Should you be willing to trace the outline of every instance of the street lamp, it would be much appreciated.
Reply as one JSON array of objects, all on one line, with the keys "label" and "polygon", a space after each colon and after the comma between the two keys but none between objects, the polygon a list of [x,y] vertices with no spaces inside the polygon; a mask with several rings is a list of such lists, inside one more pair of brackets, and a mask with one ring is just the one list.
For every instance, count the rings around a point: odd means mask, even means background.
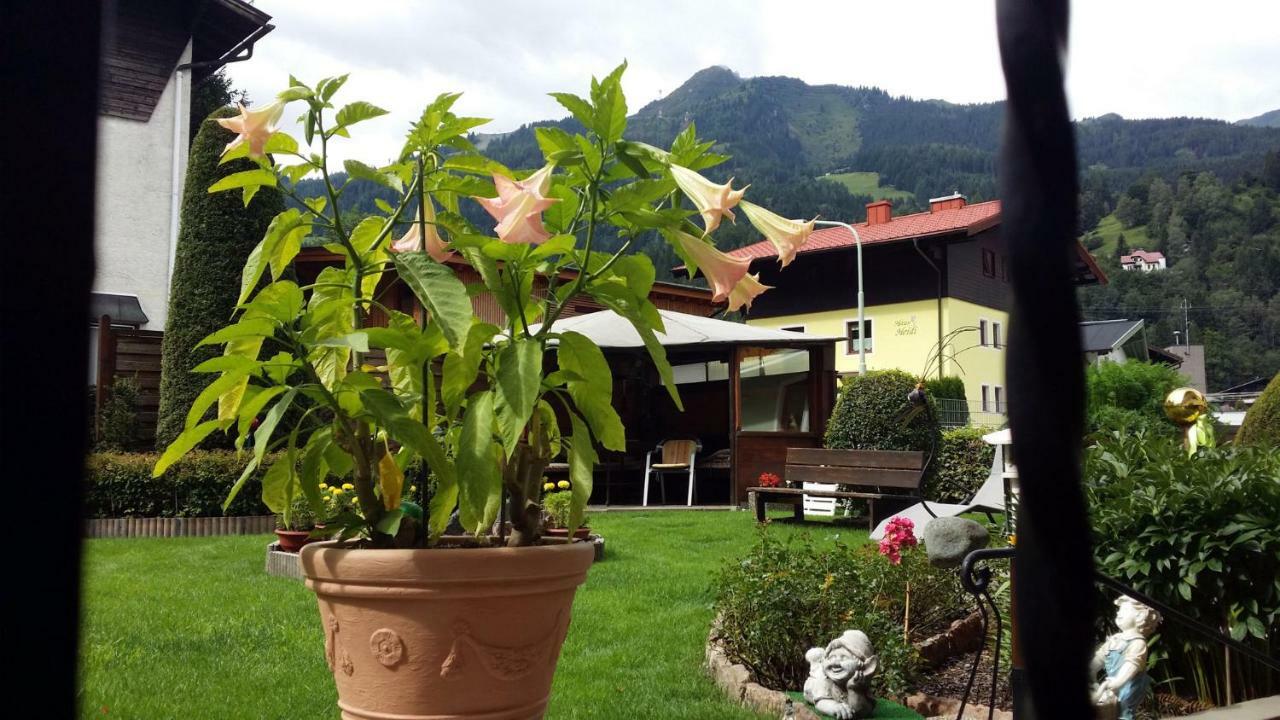
[{"label": "street lamp", "polygon": [[844,222],[815,220],[815,225],[843,227],[851,233],[855,241],[857,261],[857,286],[858,330],[859,346],[858,350],[859,362],[859,374],[864,376],[867,372],[865,358],[865,318],[862,253],[862,243],[858,233],[854,227]]}]

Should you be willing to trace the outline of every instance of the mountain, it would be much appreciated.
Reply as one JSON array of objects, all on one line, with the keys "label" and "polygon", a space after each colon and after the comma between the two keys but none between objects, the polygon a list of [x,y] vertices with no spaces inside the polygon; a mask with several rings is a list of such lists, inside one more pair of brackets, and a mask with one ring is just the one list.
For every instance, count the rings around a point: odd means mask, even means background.
[{"label": "mountain", "polygon": [[1276,109],[1251,118],[1240,120],[1235,124],[1249,126],[1276,128],[1280,127],[1280,109]]}]

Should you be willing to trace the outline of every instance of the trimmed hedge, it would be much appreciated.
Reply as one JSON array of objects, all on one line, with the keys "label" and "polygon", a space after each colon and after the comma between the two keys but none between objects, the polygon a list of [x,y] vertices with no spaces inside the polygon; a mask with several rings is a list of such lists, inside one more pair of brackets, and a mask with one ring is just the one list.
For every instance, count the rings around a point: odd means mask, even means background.
[{"label": "trimmed hedge", "polygon": [[[908,405],[907,395],[916,387],[916,378],[909,373],[899,370],[870,371],[865,376],[854,376],[845,380],[829,421],[824,441],[825,447],[835,449],[900,450],[928,451],[939,434],[938,425],[929,421],[924,413],[917,414],[904,428],[898,416]],[[936,418],[936,405],[931,397],[929,401],[933,405]]]},{"label": "trimmed hedge", "polygon": [[996,448],[982,441],[982,436],[991,430],[984,428],[968,427],[944,431],[936,460],[927,485],[926,496],[931,500],[944,503],[961,503],[973,496],[988,477]]},{"label": "trimmed hedge", "polygon": [[[155,453],[98,453],[90,455],[86,467],[85,518],[142,517],[210,517],[223,515],[222,502],[242,472],[246,458],[230,451],[202,451],[196,450],[174,465],[161,478],[151,479],[151,470],[159,456]],[[229,516],[260,515],[272,514],[261,500],[261,477],[264,470],[252,474],[225,514]]]},{"label": "trimmed hedge", "polygon": [[138,449],[139,439],[138,400],[141,388],[135,378],[124,376],[115,377],[104,401],[96,441],[96,449],[100,451],[125,452]]},{"label": "trimmed hedge", "polygon": [[1115,431],[1134,432],[1140,430],[1172,437],[1176,435],[1176,427],[1166,419],[1163,409],[1163,402],[1168,393],[1175,388],[1187,384],[1187,379],[1168,366],[1136,360],[1129,360],[1123,363],[1105,362],[1086,368],[1087,429],[1091,435]]},{"label": "trimmed hedge", "polygon": [[1236,437],[1236,443],[1243,445],[1256,445],[1266,447],[1280,447],[1280,372],[1269,383],[1253,406],[1247,413],[1243,423]]},{"label": "trimmed hedge", "polygon": [[963,401],[955,410],[956,405],[939,403],[940,418],[943,422],[959,426],[967,426],[970,420],[965,385],[962,377],[957,376],[946,376],[925,380],[926,390],[930,397],[936,400],[945,399]]},{"label": "trimmed hedge", "polygon": [[[190,151],[162,353],[162,373],[155,445],[162,450],[184,429],[186,414],[193,401],[210,381],[212,376],[190,373],[196,365],[221,353],[217,346],[195,347],[199,341],[228,322],[235,306],[244,262],[262,237],[272,218],[284,208],[280,193],[271,188],[262,188],[246,208],[239,192],[208,193],[208,187],[222,177],[257,167],[247,158],[217,165],[224,146],[236,136],[216,123],[217,118],[237,115],[235,110],[226,107],[212,113],[202,124]],[[204,444],[208,448],[226,436],[215,434]]]}]

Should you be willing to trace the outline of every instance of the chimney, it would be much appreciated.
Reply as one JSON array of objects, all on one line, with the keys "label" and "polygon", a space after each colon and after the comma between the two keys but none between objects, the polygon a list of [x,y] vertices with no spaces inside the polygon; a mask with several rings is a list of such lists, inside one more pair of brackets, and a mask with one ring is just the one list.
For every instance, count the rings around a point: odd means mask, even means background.
[{"label": "chimney", "polygon": [[867,225],[874,225],[891,222],[892,216],[891,203],[886,199],[866,204],[867,218]]},{"label": "chimney", "polygon": [[930,213],[946,210],[962,208],[966,206],[966,198],[957,191],[950,195],[930,199]]}]

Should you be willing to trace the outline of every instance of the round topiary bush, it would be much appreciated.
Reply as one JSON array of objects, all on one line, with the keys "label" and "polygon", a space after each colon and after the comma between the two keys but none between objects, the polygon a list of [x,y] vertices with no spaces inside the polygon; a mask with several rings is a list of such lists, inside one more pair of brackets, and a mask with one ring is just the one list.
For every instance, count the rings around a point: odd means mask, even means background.
[{"label": "round topiary bush", "polygon": [[1253,406],[1248,412],[1236,437],[1236,443],[1244,445],[1255,445],[1267,447],[1280,447],[1280,372],[1269,383]]},{"label": "round topiary bush", "polygon": [[932,466],[933,470],[926,486],[925,496],[931,500],[944,503],[962,503],[972,497],[989,475],[994,456],[995,448],[982,440],[982,436],[991,430],[984,428],[958,428],[943,432],[937,458]]},{"label": "round topiary bush", "polygon": [[[284,208],[280,194],[272,188],[262,188],[245,208],[238,192],[209,193],[207,188],[222,177],[257,167],[247,158],[218,164],[223,149],[236,135],[217,124],[216,119],[238,114],[232,108],[225,108],[212,113],[201,126],[190,151],[170,293],[168,314],[162,348],[162,373],[156,435],[157,447],[163,449],[184,429],[187,410],[213,376],[191,373],[193,367],[221,353],[217,346],[195,347],[201,339],[225,325],[231,317],[239,292],[242,269],[247,257],[262,237],[272,218]],[[215,444],[216,433],[206,445]]]},{"label": "round topiary bush", "polygon": [[[929,451],[940,438],[938,424],[922,412],[904,424],[901,415],[909,405],[907,398],[918,382],[911,374],[900,370],[883,370],[852,377],[845,380],[828,424],[824,441],[825,447],[834,449],[909,450]],[[936,405],[931,397],[929,401],[936,418]]]}]

